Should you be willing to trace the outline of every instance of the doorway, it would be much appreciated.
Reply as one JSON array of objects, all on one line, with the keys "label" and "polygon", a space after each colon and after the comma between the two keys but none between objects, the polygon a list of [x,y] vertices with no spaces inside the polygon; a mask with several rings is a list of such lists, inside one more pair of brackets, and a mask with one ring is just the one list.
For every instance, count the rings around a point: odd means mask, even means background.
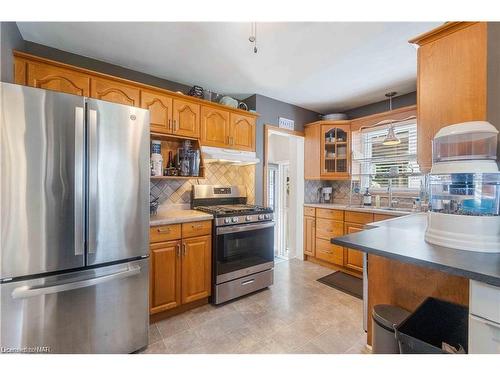
[{"label": "doorway", "polygon": [[264,187],[265,203],[273,208],[275,221],[275,233],[274,246],[276,263],[297,257],[303,259],[302,251],[303,237],[303,217],[302,213],[304,198],[304,138],[300,133],[288,131],[267,125],[265,131],[265,182]]}]

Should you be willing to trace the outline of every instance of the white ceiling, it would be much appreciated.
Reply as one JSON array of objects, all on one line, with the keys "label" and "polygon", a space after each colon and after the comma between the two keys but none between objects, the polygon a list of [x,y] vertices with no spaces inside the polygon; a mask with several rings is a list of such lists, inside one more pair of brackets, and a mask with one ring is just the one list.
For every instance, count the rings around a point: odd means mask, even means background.
[{"label": "white ceiling", "polygon": [[408,39],[440,24],[433,22],[344,22],[258,23],[257,28],[258,53],[254,54],[249,39],[251,23],[204,22],[121,23],[103,22],[96,23],[60,22],[18,22],[23,39],[111,63],[189,85],[196,84],[213,91],[232,95],[241,98],[257,93],[323,113],[341,111],[382,100],[386,91],[397,91],[399,95],[414,91],[416,87],[416,49],[407,43]]}]

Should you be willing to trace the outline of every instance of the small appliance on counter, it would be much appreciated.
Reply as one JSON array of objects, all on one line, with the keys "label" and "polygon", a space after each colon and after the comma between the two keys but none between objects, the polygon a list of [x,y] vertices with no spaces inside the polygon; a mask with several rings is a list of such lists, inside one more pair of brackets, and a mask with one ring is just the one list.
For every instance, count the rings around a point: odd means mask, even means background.
[{"label": "small appliance on counter", "polygon": [[333,188],[331,187],[323,187],[319,188],[319,202],[322,203],[332,203],[332,198]]},{"label": "small appliance on counter", "polygon": [[200,162],[200,154],[199,150],[193,150],[190,139],[183,142],[183,147],[178,149],[177,158],[177,164],[179,171],[179,176],[190,176],[197,177],[199,176]]},{"label": "small appliance on counter", "polygon": [[433,139],[433,163],[429,177],[430,205],[428,216],[428,224],[425,235],[425,240],[430,243],[458,249],[485,252],[500,252],[500,175],[496,159],[498,130],[489,123],[482,121],[475,121],[452,125],[441,129]]}]

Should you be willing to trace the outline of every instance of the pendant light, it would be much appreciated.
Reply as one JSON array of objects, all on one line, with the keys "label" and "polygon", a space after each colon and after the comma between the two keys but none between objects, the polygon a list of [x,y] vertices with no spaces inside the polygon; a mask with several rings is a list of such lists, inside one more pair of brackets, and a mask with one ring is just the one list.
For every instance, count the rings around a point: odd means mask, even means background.
[{"label": "pendant light", "polygon": [[251,26],[251,34],[249,38],[249,42],[253,44],[253,51],[256,55],[257,51],[257,23],[255,22],[253,22]]},{"label": "pendant light", "polygon": [[[393,122],[391,122],[389,126],[388,132],[382,144],[388,146],[397,145],[401,143],[401,141],[395,134]],[[394,92],[390,92],[384,95],[389,98],[389,108],[391,112],[392,110],[392,98],[398,93]]]}]

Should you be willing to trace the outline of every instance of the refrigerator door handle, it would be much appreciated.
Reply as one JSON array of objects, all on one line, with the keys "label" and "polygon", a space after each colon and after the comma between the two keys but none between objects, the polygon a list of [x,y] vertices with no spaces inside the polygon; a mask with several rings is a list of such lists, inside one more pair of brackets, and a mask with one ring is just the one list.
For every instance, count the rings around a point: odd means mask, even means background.
[{"label": "refrigerator door handle", "polygon": [[18,287],[12,291],[11,295],[13,299],[23,299],[42,295],[51,294],[92,286],[115,280],[123,279],[132,276],[139,274],[141,271],[141,266],[134,266],[126,268],[126,270],[103,276],[82,280],[61,284],[53,285],[46,287],[37,287],[31,288],[27,286]]},{"label": "refrigerator door handle", "polygon": [[89,138],[88,136],[89,149],[89,161],[88,176],[89,176],[88,189],[88,253],[95,253],[97,248],[97,222],[98,176],[98,156],[97,133],[97,111],[95,110],[89,109],[88,114]]},{"label": "refrigerator door handle", "polygon": [[74,255],[83,255],[84,251],[84,243],[85,239],[84,234],[84,161],[83,157],[84,153],[84,107],[75,107],[75,151],[74,160],[75,164],[74,181]]}]

